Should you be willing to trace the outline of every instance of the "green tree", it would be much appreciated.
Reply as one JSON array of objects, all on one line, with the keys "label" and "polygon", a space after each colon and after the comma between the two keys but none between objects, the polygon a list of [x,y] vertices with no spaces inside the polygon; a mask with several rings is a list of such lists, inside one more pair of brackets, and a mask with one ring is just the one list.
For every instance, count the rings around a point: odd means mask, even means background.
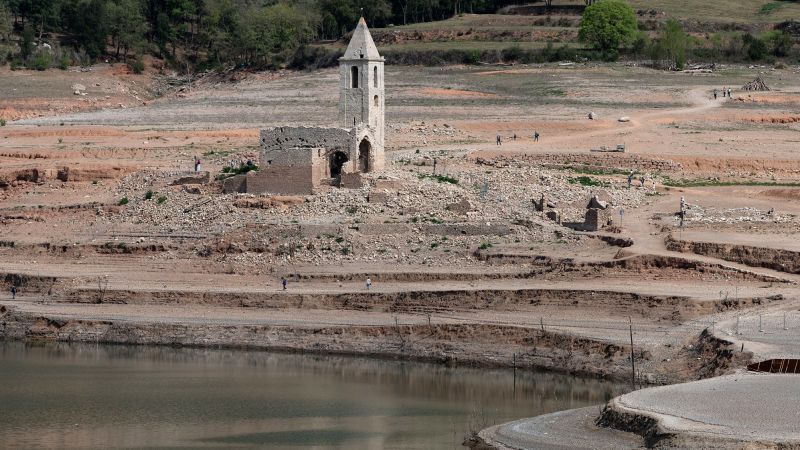
[{"label": "green tree", "polygon": [[783,57],[788,56],[789,53],[794,44],[794,42],[790,34],[783,30],[774,30],[764,34],[763,39],[769,48],[772,54],[778,57]]},{"label": "green tree", "polygon": [[145,46],[145,35],[148,29],[142,10],[143,6],[139,0],[117,0],[114,2],[110,2],[107,7],[107,17],[108,31],[115,49],[116,57],[120,56],[121,50],[125,56],[131,48],[136,54]]},{"label": "green tree", "polygon": [[0,42],[7,43],[13,30],[13,20],[10,8],[1,0],[0,1]]},{"label": "green tree", "polygon": [[742,38],[745,45],[747,49],[747,58],[753,61],[757,61],[762,59],[766,57],[768,53],[768,49],[766,43],[762,40],[748,33],[745,33]]},{"label": "green tree", "polygon": [[34,41],[35,37],[35,34],[31,26],[26,26],[23,30],[21,36],[20,43],[19,41],[20,51],[19,56],[22,61],[26,61],[30,56],[32,54],[35,47]]},{"label": "green tree", "polygon": [[106,3],[104,0],[81,0],[76,9],[76,13],[70,23],[70,30],[75,34],[78,44],[83,47],[90,58],[94,59],[105,53],[106,49],[107,30]]},{"label": "green tree", "polygon": [[638,31],[636,36],[631,45],[631,51],[635,58],[639,58],[646,53],[647,49],[651,46],[651,42],[650,38],[646,32]]},{"label": "green tree", "polygon": [[634,39],[637,28],[637,20],[634,10],[626,3],[620,0],[600,0],[586,8],[582,18],[579,33],[580,40],[590,44],[596,49],[610,56],[616,56],[620,46],[629,44]]},{"label": "green tree", "polygon": [[666,60],[670,62],[671,68],[681,70],[684,68],[686,60],[686,54],[689,42],[689,38],[678,21],[670,18],[665,25],[652,49],[651,54],[653,61],[659,61]]}]

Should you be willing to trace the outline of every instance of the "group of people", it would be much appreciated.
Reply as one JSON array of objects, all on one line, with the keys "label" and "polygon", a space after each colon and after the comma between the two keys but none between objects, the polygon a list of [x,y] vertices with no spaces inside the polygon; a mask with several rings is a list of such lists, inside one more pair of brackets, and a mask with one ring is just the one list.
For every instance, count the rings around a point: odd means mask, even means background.
[{"label": "group of people", "polygon": [[[285,277],[281,277],[281,283],[283,291],[287,290],[288,284],[288,279]],[[370,277],[367,277],[366,282],[366,290],[370,290],[372,286],[372,281]]]},{"label": "group of people", "polygon": [[[632,187],[633,183],[636,179],[635,172],[631,170],[627,178],[627,184],[629,189]],[[638,177],[638,181],[640,182],[640,187],[644,188],[646,182],[649,177],[643,174]],[[656,182],[655,178],[652,178],[652,188],[654,192],[656,189]]]},{"label": "group of people", "polygon": [[[731,96],[731,88],[729,87],[723,87],[721,91],[722,93],[722,97],[725,98],[727,94],[728,99],[729,98],[733,98]],[[718,93],[717,89],[713,89],[713,96],[715,100],[718,98]]]},{"label": "group of people", "polygon": [[[534,142],[538,142],[539,138],[540,135],[539,135],[538,131],[533,131],[535,132],[531,136]],[[500,146],[501,144],[502,146],[502,138],[500,134],[499,133],[496,137],[496,145]],[[516,141],[517,137],[516,133],[515,132],[512,136],[512,140]]]}]

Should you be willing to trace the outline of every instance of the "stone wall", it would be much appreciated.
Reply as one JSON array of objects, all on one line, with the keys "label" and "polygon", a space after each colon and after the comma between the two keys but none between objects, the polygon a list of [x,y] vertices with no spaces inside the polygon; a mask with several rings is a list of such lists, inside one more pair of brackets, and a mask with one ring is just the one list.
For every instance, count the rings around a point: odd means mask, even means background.
[{"label": "stone wall", "polygon": [[671,160],[646,158],[642,156],[622,153],[592,153],[543,154],[516,156],[512,159],[501,157],[484,160],[479,159],[477,163],[498,166],[512,164],[519,161],[526,161],[540,166],[556,168],[573,167],[579,168],[604,169],[635,170],[649,172],[676,172],[682,170],[682,165]]},{"label": "stone wall", "polygon": [[594,208],[590,208],[586,210],[584,222],[566,222],[562,225],[577,231],[593,232],[598,231],[604,227],[607,223],[610,215],[608,211]]},{"label": "stone wall", "polygon": [[285,194],[308,195],[313,194],[315,189],[319,187],[321,178],[319,175],[320,169],[319,164],[312,166],[263,166],[257,171],[248,175],[246,183],[246,192],[251,193],[266,193]]},{"label": "stone wall", "polygon": [[304,151],[309,148],[324,149],[329,152],[340,151],[345,152],[350,158],[353,145],[353,141],[350,130],[342,128],[300,127],[280,127],[269,130],[262,130],[260,134],[261,156],[261,165],[266,166],[271,160],[273,165],[310,165],[312,156]]},{"label": "stone wall", "polygon": [[222,182],[223,190],[224,194],[239,193],[243,193],[247,192],[247,178],[245,174],[242,174],[227,178]]}]

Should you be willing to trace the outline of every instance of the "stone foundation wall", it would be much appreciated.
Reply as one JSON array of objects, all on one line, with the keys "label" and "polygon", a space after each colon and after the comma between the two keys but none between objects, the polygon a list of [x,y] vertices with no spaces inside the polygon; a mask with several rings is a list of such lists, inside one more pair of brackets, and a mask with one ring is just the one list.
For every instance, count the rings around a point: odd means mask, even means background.
[{"label": "stone foundation wall", "polygon": [[521,156],[515,156],[512,161],[506,158],[501,157],[488,160],[478,160],[478,163],[493,165],[501,165],[523,160],[544,167],[562,168],[567,166],[592,168],[593,169],[611,169],[634,170],[650,172],[674,172],[683,170],[681,164],[670,160],[646,158],[636,155],[621,153],[591,153],[547,154],[541,154]]},{"label": "stone foundation wall", "polygon": [[264,193],[308,195],[313,194],[314,190],[320,185],[320,178],[314,174],[319,171],[319,167],[307,166],[263,166],[258,171],[247,177],[246,186],[246,192],[259,194]]}]

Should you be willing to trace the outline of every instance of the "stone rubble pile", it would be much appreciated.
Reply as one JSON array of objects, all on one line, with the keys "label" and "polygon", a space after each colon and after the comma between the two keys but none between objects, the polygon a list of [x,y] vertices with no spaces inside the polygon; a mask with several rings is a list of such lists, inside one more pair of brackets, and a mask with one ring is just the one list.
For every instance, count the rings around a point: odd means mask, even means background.
[{"label": "stone rubble pile", "polygon": [[[546,219],[544,212],[536,211],[532,201],[542,195],[568,219],[582,220],[587,202],[595,195],[614,208],[633,208],[644,202],[646,189],[628,189],[623,180],[598,186],[585,186],[575,182],[571,174],[524,164],[501,168],[481,166],[466,158],[466,151],[420,154],[410,152],[393,155],[394,162],[381,174],[366,176],[365,188],[357,189],[325,188],[291,205],[247,194],[220,195],[212,186],[170,186],[172,180],[186,173],[147,171],[126,176],[119,184],[116,196],[129,198],[116,217],[106,219],[129,227],[160,231],[164,234],[194,234],[206,237],[206,244],[197,246],[200,254],[224,254],[225,261],[245,267],[284,262],[323,263],[354,261],[383,261],[400,263],[461,266],[476,263],[472,253],[480,246],[552,241],[557,234],[565,244],[577,244],[584,238]],[[427,161],[430,165],[413,165],[400,162],[416,158]],[[437,171],[433,173],[432,158],[437,158]],[[148,201],[144,195],[151,189],[154,193]]]},{"label": "stone rubble pile", "polygon": [[697,223],[716,223],[733,224],[745,222],[760,222],[783,223],[792,222],[795,218],[794,214],[789,214],[772,211],[766,211],[751,207],[747,207],[726,209],[718,209],[711,207],[704,207],[697,205],[689,205],[686,210],[686,221]]}]

